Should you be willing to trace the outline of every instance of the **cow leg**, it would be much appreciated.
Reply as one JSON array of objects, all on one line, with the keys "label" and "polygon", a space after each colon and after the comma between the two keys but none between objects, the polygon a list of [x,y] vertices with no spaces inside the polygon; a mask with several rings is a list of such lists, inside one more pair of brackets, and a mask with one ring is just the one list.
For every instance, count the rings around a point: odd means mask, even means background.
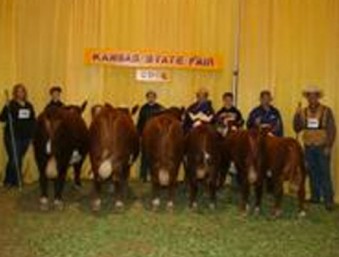
[{"label": "cow leg", "polygon": [[189,207],[193,209],[197,209],[198,206],[196,198],[197,198],[198,188],[198,182],[197,180],[192,178],[189,182],[190,193],[189,198]]},{"label": "cow leg", "polygon": [[119,181],[114,181],[114,186],[116,191],[115,192],[115,207],[118,209],[122,209],[123,207],[122,196],[123,192],[122,194],[123,189],[122,182],[121,180],[117,180]]},{"label": "cow leg", "polygon": [[40,208],[42,211],[46,211],[49,209],[48,202],[48,180],[46,176],[45,172],[40,172],[39,182],[41,191],[40,202]]},{"label": "cow leg", "polygon": [[216,175],[217,174],[213,175],[209,184],[209,188],[210,200],[209,208],[212,210],[214,210],[216,206],[216,199],[217,183],[217,179]]},{"label": "cow leg", "polygon": [[283,181],[279,178],[275,177],[274,180],[275,181],[273,190],[275,200],[273,210],[273,216],[276,218],[281,216],[282,212],[281,206],[282,202],[283,194]]},{"label": "cow leg", "polygon": [[241,187],[241,194],[240,207],[240,211],[243,216],[247,216],[247,215],[249,211],[249,202],[250,186],[248,182],[249,181],[244,181]]},{"label": "cow leg", "polygon": [[167,208],[170,212],[171,211],[174,209],[174,203],[176,188],[176,182],[171,182],[170,186],[169,184],[168,193],[168,197]]},{"label": "cow leg", "polygon": [[81,169],[83,164],[83,160],[81,160],[81,161],[73,165],[74,173],[74,186],[76,189],[80,189],[82,187],[81,178]]},{"label": "cow leg", "polygon": [[92,205],[92,210],[95,211],[95,212],[100,210],[101,208],[101,197],[100,199],[101,191],[101,182],[99,177],[98,172],[94,172],[94,176],[93,185],[94,185],[93,190],[94,199]]},{"label": "cow leg", "polygon": [[239,173],[239,177],[238,177],[241,187],[240,212],[245,216],[247,215],[249,208],[249,201],[250,187],[249,182],[246,177],[246,173],[247,174],[244,170],[240,170],[240,168],[238,168]]},{"label": "cow leg", "polygon": [[299,185],[298,192],[298,199],[299,215],[300,217],[304,217],[306,215],[305,206],[305,178],[304,176]]},{"label": "cow leg", "polygon": [[62,195],[64,187],[66,176],[67,171],[67,167],[58,170],[58,176],[56,180],[55,181],[55,196],[54,205],[58,210],[62,210],[64,206]]},{"label": "cow leg", "polygon": [[152,186],[152,205],[153,211],[155,211],[159,208],[161,201],[160,202],[160,197],[159,193],[160,191],[160,187],[157,181],[153,181]]},{"label": "cow leg", "polygon": [[255,214],[260,214],[261,208],[262,199],[263,189],[263,183],[259,182],[255,187],[255,193],[256,197],[255,202]]}]

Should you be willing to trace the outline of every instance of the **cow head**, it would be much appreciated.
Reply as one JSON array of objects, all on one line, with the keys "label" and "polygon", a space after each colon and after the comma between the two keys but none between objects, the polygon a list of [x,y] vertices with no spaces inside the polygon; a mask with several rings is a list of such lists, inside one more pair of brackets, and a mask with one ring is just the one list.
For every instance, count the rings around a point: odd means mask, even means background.
[{"label": "cow head", "polygon": [[76,105],[69,105],[63,108],[66,108],[68,110],[75,111],[81,115],[85,110],[87,106],[88,102],[87,100],[83,102],[80,106]]}]

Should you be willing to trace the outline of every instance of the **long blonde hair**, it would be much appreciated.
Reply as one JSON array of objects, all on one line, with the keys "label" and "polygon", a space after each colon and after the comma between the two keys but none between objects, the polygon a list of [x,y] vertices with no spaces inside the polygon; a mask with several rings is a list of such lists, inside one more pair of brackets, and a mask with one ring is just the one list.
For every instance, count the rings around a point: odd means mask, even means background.
[{"label": "long blonde hair", "polygon": [[24,98],[21,100],[26,101],[27,97],[27,90],[25,86],[23,85],[25,84],[20,83],[19,84],[15,84],[12,91],[12,96],[14,100],[18,100],[18,92],[19,90],[23,90],[24,94]]}]

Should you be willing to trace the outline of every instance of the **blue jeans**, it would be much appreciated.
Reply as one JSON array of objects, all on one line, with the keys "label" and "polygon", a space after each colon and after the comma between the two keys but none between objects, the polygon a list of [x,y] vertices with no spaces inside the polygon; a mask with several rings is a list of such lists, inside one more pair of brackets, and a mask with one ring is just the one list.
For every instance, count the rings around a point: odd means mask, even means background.
[{"label": "blue jeans", "polygon": [[[8,157],[8,162],[6,168],[5,177],[3,182],[5,186],[18,186],[19,184],[18,176],[15,162],[14,153],[10,136],[9,135],[5,135],[4,140],[6,150]],[[15,139],[16,147],[16,151],[18,164],[20,172],[19,175],[21,179],[22,177],[21,171],[22,165],[22,161],[24,156],[27,151],[28,147],[30,143],[30,139],[21,139],[17,138]]]},{"label": "blue jeans", "polygon": [[334,195],[331,177],[330,164],[330,155],[326,155],[324,152],[324,147],[318,146],[305,146],[305,156],[310,177],[311,195],[311,200],[316,202],[320,202],[323,197],[325,204],[332,204]]}]

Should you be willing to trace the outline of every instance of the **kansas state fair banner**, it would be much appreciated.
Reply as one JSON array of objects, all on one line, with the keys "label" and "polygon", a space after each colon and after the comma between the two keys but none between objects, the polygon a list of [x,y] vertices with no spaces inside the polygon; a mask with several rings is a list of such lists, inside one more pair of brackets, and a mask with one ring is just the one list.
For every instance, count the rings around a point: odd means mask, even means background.
[{"label": "kansas state fair banner", "polygon": [[85,64],[100,64],[124,67],[151,68],[170,68],[185,69],[208,70],[217,70],[221,68],[221,62],[218,56],[201,55],[197,54],[163,52],[159,51],[127,51],[107,49],[85,49]]}]

